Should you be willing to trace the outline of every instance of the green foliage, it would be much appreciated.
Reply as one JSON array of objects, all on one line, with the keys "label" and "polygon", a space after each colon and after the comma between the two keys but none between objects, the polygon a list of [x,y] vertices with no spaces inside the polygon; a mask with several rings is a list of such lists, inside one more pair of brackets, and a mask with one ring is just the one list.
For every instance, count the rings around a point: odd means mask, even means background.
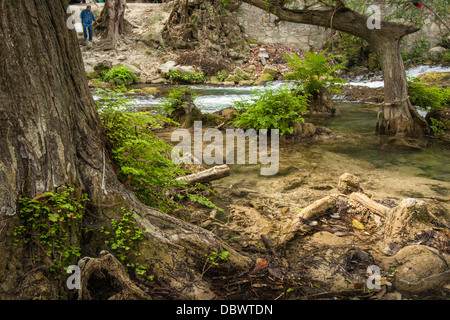
[{"label": "green foliage", "polygon": [[227,261],[229,253],[228,251],[217,252],[213,251],[209,256],[207,255],[206,254],[207,260],[208,262],[215,266],[218,266],[221,261]]},{"label": "green foliage", "polygon": [[167,74],[171,80],[177,83],[195,84],[202,83],[206,82],[207,78],[203,72],[197,72],[193,73],[189,72],[183,72],[185,71],[178,72],[174,70],[170,70]]},{"label": "green foliage", "polygon": [[103,81],[112,83],[116,85],[118,85],[131,84],[137,80],[137,77],[128,67],[124,66],[116,66],[105,73],[102,77]]},{"label": "green foliage", "polygon": [[[179,125],[168,118],[159,115],[155,115],[148,112],[126,112],[128,106],[133,100],[125,96],[126,90],[123,86],[113,89],[104,89],[98,94],[101,98],[97,103],[100,117],[113,146],[113,159],[119,167],[118,178],[132,189],[142,202],[152,207],[168,212],[179,207],[179,203],[173,199],[181,199],[175,196],[175,190],[188,188],[189,194],[193,194],[200,189],[208,189],[201,184],[194,187],[187,186],[186,182],[175,179],[190,173],[173,163],[171,159],[172,146],[164,142],[154,135],[152,130],[160,128],[165,124]],[[209,200],[204,196],[189,197],[189,199],[200,202],[205,205],[209,205]],[[176,90],[178,95],[181,90]]]},{"label": "green foliage", "polygon": [[100,116],[113,146],[113,158],[119,167],[118,179],[128,184],[142,202],[150,206],[158,208],[166,213],[177,206],[172,197],[172,190],[185,185],[179,181],[175,179],[185,173],[171,161],[171,153],[172,147],[156,137],[152,130],[159,128],[165,123],[175,124],[170,119],[147,112],[139,112],[133,113],[123,111],[132,100],[124,96],[125,88],[117,88],[115,89],[106,89],[99,95],[103,100],[98,101]]},{"label": "green foliage", "polygon": [[217,72],[217,78],[222,82],[226,80],[224,79],[227,79],[230,74],[230,72],[226,70],[222,70]]},{"label": "green foliage", "polygon": [[209,208],[215,209],[222,212],[224,211],[223,209],[217,206],[211,201],[207,198],[206,197],[193,194],[188,194],[187,197],[192,200],[201,204]]},{"label": "green foliage", "polygon": [[412,64],[421,64],[425,62],[428,58],[428,56],[427,52],[429,51],[430,47],[428,41],[425,37],[424,39],[419,39],[414,42],[412,51],[409,53],[405,52],[401,52],[403,60]]},{"label": "green foliage", "polygon": [[[123,208],[121,208],[122,212],[122,218],[118,221],[114,219],[111,220],[111,232],[102,227],[99,231],[110,237],[105,242],[115,254],[119,260],[125,263],[127,267],[133,269],[137,275],[143,276],[147,271],[147,267],[138,262],[138,258],[142,255],[136,250],[140,244],[145,244],[144,239],[144,233],[149,231],[142,231],[137,224],[136,220],[140,218]],[[153,276],[149,275],[146,279],[153,280]]]},{"label": "green foliage", "polygon": [[446,55],[445,53],[442,59],[442,61],[447,63],[450,62],[450,53],[446,53]]},{"label": "green foliage", "polygon": [[431,123],[430,127],[434,133],[434,134],[438,135],[439,134],[444,134],[447,129],[449,125],[449,121],[444,122],[436,119],[434,118],[430,118]]},{"label": "green foliage", "polygon": [[74,188],[65,186],[60,188],[59,193],[49,192],[33,199],[22,197],[19,198],[20,213],[19,212],[20,225],[14,228],[14,242],[16,246],[21,241],[30,247],[31,256],[30,261],[31,266],[43,264],[47,266],[49,271],[59,271],[54,274],[60,274],[62,268],[70,265],[73,259],[80,256],[80,248],[71,245],[74,241],[70,238],[77,235],[73,232],[76,232],[83,216],[84,205],[89,199],[85,193],[76,198]]},{"label": "green foliage", "polygon": [[412,103],[422,109],[427,111],[431,109],[432,110],[441,110],[446,107],[450,107],[450,88],[443,88],[435,86],[431,86],[418,82],[417,78],[408,81],[408,90],[410,97]]},{"label": "green foliage", "polygon": [[263,129],[279,129],[281,134],[293,132],[293,125],[298,122],[303,120],[302,115],[307,113],[307,107],[309,102],[307,94],[303,94],[300,90],[293,90],[286,86],[277,90],[271,89],[255,90],[250,101],[238,101],[233,104],[237,110],[237,116],[234,125],[247,128],[252,128],[256,130]]},{"label": "green foliage", "polygon": [[365,41],[358,37],[348,34],[344,33],[340,33],[340,36],[338,42],[337,48],[342,54],[344,59],[348,61],[346,66],[350,66],[357,65],[361,61],[362,57],[363,46]]},{"label": "green foliage", "polygon": [[137,224],[136,219],[139,219],[139,216],[135,215],[123,208],[121,208],[122,212],[122,218],[118,221],[114,219],[111,220],[111,224],[112,232],[106,231],[103,227],[100,231],[106,235],[111,236],[105,242],[115,254],[119,260],[126,263],[126,266],[135,270],[136,274],[143,275],[147,272],[147,268],[143,265],[135,261],[141,254],[135,250],[141,244],[145,244],[144,239],[144,232],[150,232],[148,231],[142,231]]},{"label": "green foliage", "polygon": [[168,96],[164,99],[162,104],[160,106],[164,114],[172,115],[173,112],[186,106],[189,102],[184,100],[183,98],[186,92],[189,92],[193,101],[197,97],[196,92],[191,89],[187,88],[175,87],[169,92]]},{"label": "green foliage", "polygon": [[296,80],[300,80],[306,93],[310,94],[314,94],[320,91],[323,87],[327,87],[332,92],[339,93],[338,85],[346,82],[342,79],[334,76],[336,70],[345,68],[343,63],[330,65],[330,61],[340,56],[332,56],[326,57],[325,52],[319,53],[308,51],[304,58],[300,58],[294,53],[292,57],[284,54],[284,56],[292,72],[286,75],[286,79]]},{"label": "green foliage", "polygon": [[[386,16],[383,16],[383,20],[402,23],[406,20],[408,24],[414,25],[421,28],[425,23],[426,19],[431,17],[433,20],[438,21],[438,18],[431,14],[427,8],[423,7],[419,10],[413,3],[416,1],[404,0],[388,0],[384,3],[394,10],[389,10],[390,14]],[[425,4],[430,7],[442,18],[448,17],[450,8],[448,4],[448,0],[427,0]],[[348,7],[365,15],[368,7],[375,3],[371,0],[349,0],[345,2]]]}]

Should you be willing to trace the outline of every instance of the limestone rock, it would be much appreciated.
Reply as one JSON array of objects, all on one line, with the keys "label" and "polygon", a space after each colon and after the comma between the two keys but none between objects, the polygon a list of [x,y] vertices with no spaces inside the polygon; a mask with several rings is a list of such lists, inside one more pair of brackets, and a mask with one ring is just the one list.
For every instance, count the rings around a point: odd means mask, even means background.
[{"label": "limestone rock", "polygon": [[305,123],[302,121],[300,121],[293,126],[293,130],[292,134],[296,136],[303,137],[310,137],[314,135],[316,131],[316,127],[311,123]]},{"label": "limestone rock", "polygon": [[278,74],[278,70],[273,66],[269,65],[265,65],[263,72],[263,74],[269,74],[273,76],[274,77]]},{"label": "limestone rock", "polygon": [[273,81],[274,79],[274,77],[272,75],[268,74],[262,74],[255,80],[254,85],[262,85],[270,81]]},{"label": "limestone rock", "polygon": [[161,65],[158,67],[158,71],[163,74],[165,74],[167,73],[177,65],[175,61],[170,60],[165,63]]},{"label": "limestone rock", "polygon": [[256,67],[254,65],[250,65],[245,68],[244,69],[245,72],[249,73],[253,73],[255,71]]},{"label": "limestone rock", "polygon": [[400,250],[394,257],[399,265],[396,269],[395,280],[394,284],[398,291],[413,294],[425,293],[430,290],[437,289],[441,286],[447,284],[450,280],[450,256],[442,253],[433,248],[421,245],[410,245]]},{"label": "limestone rock", "polygon": [[234,71],[234,74],[244,80],[250,80],[250,76],[244,72],[241,68],[237,67]]},{"label": "limestone rock", "polygon": [[93,68],[94,68],[95,72],[98,72],[96,73],[101,74],[108,71],[112,68],[113,64],[111,60],[103,60],[95,64]]}]

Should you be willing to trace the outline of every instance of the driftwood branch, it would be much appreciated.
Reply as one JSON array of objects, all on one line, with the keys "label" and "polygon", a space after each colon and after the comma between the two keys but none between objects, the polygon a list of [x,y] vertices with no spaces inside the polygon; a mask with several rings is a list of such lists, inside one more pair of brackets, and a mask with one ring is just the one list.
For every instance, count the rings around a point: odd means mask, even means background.
[{"label": "driftwood branch", "polygon": [[190,184],[210,182],[212,181],[221,179],[226,177],[230,175],[230,169],[228,165],[222,165],[220,166],[216,166],[207,170],[202,171],[198,173],[189,175],[187,176],[177,178],[177,180],[182,181],[186,181]]},{"label": "driftwood branch", "polygon": [[355,201],[357,203],[361,206],[367,209],[372,213],[384,218],[389,210],[386,206],[382,205],[371,199],[366,195],[362,193],[357,192],[353,192],[349,197],[350,202],[351,201]]}]

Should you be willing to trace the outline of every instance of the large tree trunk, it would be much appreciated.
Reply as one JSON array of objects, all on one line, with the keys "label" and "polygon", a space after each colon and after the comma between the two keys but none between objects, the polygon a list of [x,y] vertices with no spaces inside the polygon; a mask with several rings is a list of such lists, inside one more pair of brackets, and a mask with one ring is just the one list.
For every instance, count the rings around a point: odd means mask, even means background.
[{"label": "large tree trunk", "polygon": [[381,29],[368,29],[367,24],[368,18],[348,8],[340,1],[333,1],[334,5],[322,10],[308,8],[301,10],[295,10],[284,7],[284,1],[274,1],[269,3],[264,0],[243,0],[243,1],[275,15],[281,20],[330,28],[357,36],[366,40],[375,51],[379,54],[385,83],[385,102],[383,118],[381,124],[377,125],[377,132],[384,134],[421,135],[429,133],[429,127],[412,106],[407,95],[407,82],[404,67],[399,48],[399,43],[403,36],[419,31],[416,27],[385,21],[381,21]]},{"label": "large tree trunk", "polygon": [[379,57],[383,73],[384,83],[385,103],[383,112],[383,116],[377,124],[376,132],[380,134],[399,134],[420,135],[429,133],[429,127],[425,119],[420,116],[417,111],[412,105],[409,98],[404,64],[400,52],[400,39],[393,39],[389,40],[384,38],[372,40],[372,46]]},{"label": "large tree trunk", "polygon": [[114,41],[119,37],[123,29],[124,19],[126,7],[126,0],[106,0],[105,5],[98,20],[100,33],[103,37],[109,40]]},{"label": "large tree trunk", "polygon": [[[136,220],[142,228],[148,230],[146,244],[139,249],[147,267],[156,279],[185,298],[212,296],[207,282],[202,279],[201,270],[207,255],[214,251],[226,250],[230,252],[227,266],[237,269],[250,267],[250,259],[243,257],[211,233],[143,205],[118,181],[108,158],[108,153],[105,149],[105,137],[88,84],[75,31],[66,28],[68,1],[38,0],[0,0],[0,147],[0,299],[34,298],[40,296],[49,300],[68,296],[65,285],[56,289],[49,279],[49,290],[26,291],[22,285],[26,281],[38,281],[37,272],[41,272],[42,268],[33,269],[25,264],[28,252],[23,245],[13,246],[13,229],[18,223],[18,196],[34,197],[48,191],[54,191],[62,185],[72,186],[90,196],[89,213],[83,219],[84,228],[107,226],[112,218],[120,219],[122,206],[141,217]],[[77,236],[72,245],[81,245],[82,254],[98,256],[103,247],[95,242],[95,238],[81,238]]]}]

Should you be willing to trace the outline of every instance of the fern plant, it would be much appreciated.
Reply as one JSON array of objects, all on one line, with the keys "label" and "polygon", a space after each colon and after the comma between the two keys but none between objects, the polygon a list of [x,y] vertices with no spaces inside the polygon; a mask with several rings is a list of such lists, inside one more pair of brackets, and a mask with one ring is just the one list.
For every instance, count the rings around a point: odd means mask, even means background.
[{"label": "fern plant", "polygon": [[[119,180],[128,185],[143,203],[161,210],[165,212],[169,212],[179,207],[179,203],[175,199],[180,199],[175,195],[176,190],[186,189],[193,194],[200,188],[188,186],[185,181],[175,179],[190,173],[173,163],[171,159],[172,146],[159,139],[152,131],[161,127],[165,124],[179,125],[166,117],[145,112],[127,112],[127,107],[133,100],[125,95],[126,88],[121,87],[113,89],[104,89],[99,95],[102,99],[97,101],[99,114],[105,128],[113,146],[112,152],[114,160],[119,167],[118,174]],[[202,196],[189,198],[213,208],[208,199]]]},{"label": "fern plant", "polygon": [[302,115],[307,113],[308,99],[309,95],[303,93],[299,90],[293,90],[286,85],[279,89],[255,90],[250,101],[236,101],[234,105],[237,111],[237,117],[233,124],[240,127],[253,128],[256,130],[263,129],[279,129],[281,134],[292,133],[294,124],[304,120]]},{"label": "fern plant", "polygon": [[103,76],[103,81],[108,82],[110,82],[116,85],[132,84],[133,83],[137,80],[137,77],[128,67],[124,66],[117,66],[107,71]]},{"label": "fern plant", "polygon": [[339,69],[344,69],[344,63],[331,65],[330,61],[341,56],[334,55],[327,57],[324,52],[320,53],[316,53],[308,51],[304,58],[300,58],[294,53],[292,57],[285,54],[283,55],[292,71],[291,73],[286,74],[286,78],[292,80],[299,80],[307,94],[314,94],[319,92],[322,88],[327,87],[331,92],[340,93],[337,85],[345,83],[345,80],[335,76],[335,71]]}]

